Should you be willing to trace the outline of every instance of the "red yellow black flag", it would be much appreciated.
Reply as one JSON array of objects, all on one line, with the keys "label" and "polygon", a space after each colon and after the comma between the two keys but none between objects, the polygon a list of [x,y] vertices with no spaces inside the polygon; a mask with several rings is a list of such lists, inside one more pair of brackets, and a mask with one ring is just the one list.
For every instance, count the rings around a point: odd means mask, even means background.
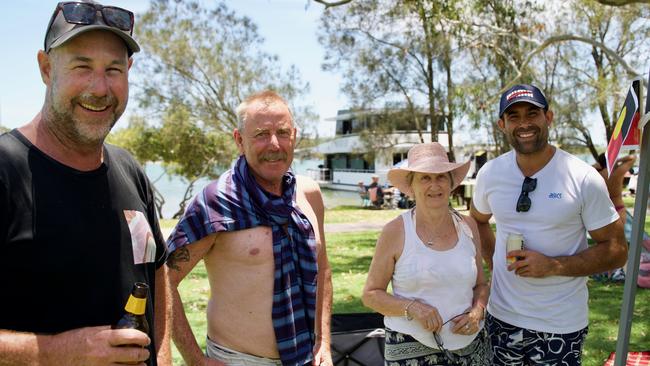
[{"label": "red yellow black flag", "polygon": [[606,157],[608,174],[611,174],[616,160],[621,150],[638,149],[640,140],[640,131],[638,125],[640,117],[639,100],[640,84],[640,80],[634,80],[628,91],[627,95],[607,148]]}]

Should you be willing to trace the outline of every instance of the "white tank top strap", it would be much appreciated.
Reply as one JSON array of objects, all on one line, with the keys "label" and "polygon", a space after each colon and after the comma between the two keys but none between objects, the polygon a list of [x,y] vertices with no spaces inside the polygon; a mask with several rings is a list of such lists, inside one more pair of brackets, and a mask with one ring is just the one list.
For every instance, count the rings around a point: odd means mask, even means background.
[{"label": "white tank top strap", "polygon": [[404,245],[402,255],[407,255],[411,252],[413,247],[415,246],[417,242],[415,236],[417,235],[415,229],[415,225],[413,221],[413,215],[415,208],[411,208],[413,209],[408,210],[402,214],[403,223],[404,229]]},{"label": "white tank top strap", "polygon": [[[450,208],[450,212],[458,234],[463,234],[469,238],[473,242],[474,239],[472,231],[468,224],[465,221],[459,212],[453,208]],[[460,241],[460,236],[459,239]]]}]

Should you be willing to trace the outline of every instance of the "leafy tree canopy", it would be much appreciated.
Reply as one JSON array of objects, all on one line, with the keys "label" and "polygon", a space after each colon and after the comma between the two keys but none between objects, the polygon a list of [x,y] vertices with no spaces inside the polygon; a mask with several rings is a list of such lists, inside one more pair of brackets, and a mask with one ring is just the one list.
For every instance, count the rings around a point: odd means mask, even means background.
[{"label": "leafy tree canopy", "polygon": [[[139,17],[137,36],[143,52],[135,58],[134,71],[137,77],[135,100],[139,107],[126,130],[116,132],[110,141],[128,148],[143,163],[155,161],[162,163],[168,174],[181,176],[187,183],[186,199],[190,199],[194,182],[201,177],[215,178],[228,167],[237,154],[231,133],[237,125],[236,107],[249,95],[267,89],[275,90],[287,100],[292,107],[296,126],[304,126],[314,118],[310,108],[293,103],[308,90],[309,85],[301,81],[298,71],[294,66],[286,70],[281,67],[277,56],[262,51],[264,41],[252,20],[234,13],[223,3],[218,3],[209,8],[199,1],[152,0],[148,11]],[[179,213],[183,210],[185,202],[181,202]]]}]

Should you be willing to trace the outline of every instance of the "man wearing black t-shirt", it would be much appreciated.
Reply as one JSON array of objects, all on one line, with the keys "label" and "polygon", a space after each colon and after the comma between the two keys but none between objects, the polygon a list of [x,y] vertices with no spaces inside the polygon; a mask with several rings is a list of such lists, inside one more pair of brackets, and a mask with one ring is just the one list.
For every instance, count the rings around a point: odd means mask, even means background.
[{"label": "man wearing black t-shirt", "polygon": [[[164,263],[167,251],[156,219],[151,186],[143,171],[126,151],[103,143],[109,131],[124,111],[128,97],[128,72],[132,63],[131,55],[140,50],[132,35],[134,14],[125,9],[103,6],[92,1],[85,1],[58,3],[48,26],[43,51],[38,51],[38,65],[47,92],[42,109],[31,122],[0,137],[0,257],[3,263],[0,270],[0,364],[21,365],[102,365],[121,363],[156,365],[170,365],[167,313],[168,289]],[[149,334],[131,329],[111,330],[110,325],[116,323],[124,312],[124,306],[134,282],[146,282],[150,288],[145,313],[151,328]]]}]

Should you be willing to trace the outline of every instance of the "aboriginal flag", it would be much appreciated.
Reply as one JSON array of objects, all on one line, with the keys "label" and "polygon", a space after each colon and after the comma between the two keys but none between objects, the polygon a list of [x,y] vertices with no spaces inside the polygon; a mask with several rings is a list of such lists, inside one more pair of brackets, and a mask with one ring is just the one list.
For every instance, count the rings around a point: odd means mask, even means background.
[{"label": "aboriginal flag", "polygon": [[608,174],[611,174],[616,160],[621,150],[637,149],[639,147],[640,135],[640,131],[638,125],[640,117],[639,102],[640,80],[634,80],[627,94],[624,105],[620,113],[607,148],[606,158],[607,164]]}]

